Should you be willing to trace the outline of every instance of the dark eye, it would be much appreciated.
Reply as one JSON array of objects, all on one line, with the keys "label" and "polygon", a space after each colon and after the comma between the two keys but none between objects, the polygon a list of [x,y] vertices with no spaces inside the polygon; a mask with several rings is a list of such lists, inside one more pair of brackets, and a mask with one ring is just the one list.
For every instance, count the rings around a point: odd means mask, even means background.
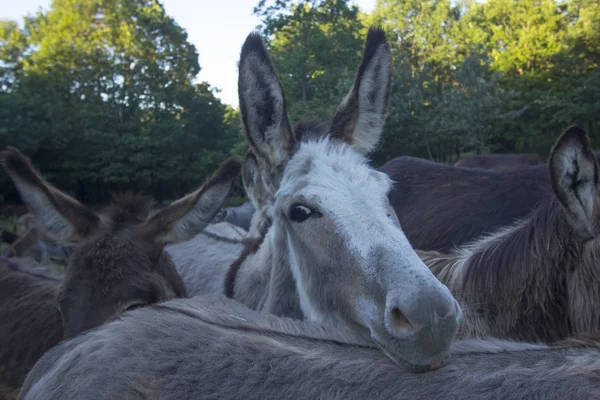
[{"label": "dark eye", "polygon": [[302,222],[309,218],[313,213],[313,210],[305,206],[296,204],[291,207],[290,212],[290,220],[294,221],[295,222]]}]

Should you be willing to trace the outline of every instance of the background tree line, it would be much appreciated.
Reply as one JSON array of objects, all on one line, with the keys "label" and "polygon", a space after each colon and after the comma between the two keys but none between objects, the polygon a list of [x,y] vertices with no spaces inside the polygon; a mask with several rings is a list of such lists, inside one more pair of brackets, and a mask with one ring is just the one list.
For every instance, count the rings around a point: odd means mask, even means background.
[{"label": "background tree line", "polygon": [[[381,24],[389,33],[395,64],[391,106],[381,145],[372,158],[377,165],[401,154],[451,162],[467,153],[534,152],[546,156],[554,139],[568,124],[578,121],[595,137],[600,134],[600,0],[491,0],[481,3],[470,0],[379,0],[373,12],[367,15],[345,0],[261,0],[253,10],[262,20],[261,29],[284,86],[292,120],[329,118],[351,85],[368,25]],[[237,110],[220,103],[209,84],[192,82],[200,69],[196,48],[188,42],[186,32],[167,16],[158,0],[54,0],[49,11],[25,18],[22,29],[13,20],[0,23],[0,145],[14,145],[26,153],[51,181],[85,201],[100,202],[109,190],[138,189],[161,199],[175,198],[192,189],[227,156],[245,151]],[[5,175],[0,180],[5,202],[17,198]]]}]

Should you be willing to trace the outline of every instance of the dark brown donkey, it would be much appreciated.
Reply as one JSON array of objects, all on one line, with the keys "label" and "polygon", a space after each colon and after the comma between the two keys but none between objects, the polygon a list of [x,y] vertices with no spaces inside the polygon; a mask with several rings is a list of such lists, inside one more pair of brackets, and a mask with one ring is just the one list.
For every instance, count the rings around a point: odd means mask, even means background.
[{"label": "dark brown donkey", "polygon": [[186,240],[202,230],[220,209],[239,173],[241,164],[238,158],[228,159],[210,180],[199,189],[155,213],[150,216],[150,201],[142,196],[130,194],[115,196],[112,204],[103,214],[98,214],[45,182],[31,166],[29,160],[13,147],[1,154],[2,164],[12,179],[27,206],[45,228],[49,230],[62,242],[76,242],[65,275],[61,278],[33,270],[7,259],[0,261],[0,398],[15,395],[29,370],[42,355],[61,340],[98,326],[127,310],[187,295],[184,285],[169,255],[163,249],[166,244]]},{"label": "dark brown donkey", "polygon": [[454,164],[454,166],[466,168],[479,168],[500,171],[509,171],[528,166],[543,164],[547,163],[542,157],[534,153],[516,154],[508,153],[510,154],[494,154],[472,155],[460,160]]},{"label": "dark brown donkey", "polygon": [[445,252],[464,244],[524,217],[543,200],[551,194],[548,176],[548,168],[546,164],[509,171],[498,171],[457,167],[412,157],[404,156],[393,159],[378,169],[386,173],[395,183],[389,196],[390,202],[399,218],[400,223],[413,248],[425,250],[435,250]]},{"label": "dark brown donkey", "polygon": [[552,342],[574,334],[583,334],[600,330],[600,204],[600,188],[599,167],[584,129],[573,125],[558,139],[551,152],[549,163],[550,179],[554,195],[549,197],[525,219],[453,252],[449,255],[432,252],[418,252],[423,260],[461,303],[464,313],[461,336],[494,336],[522,340]]}]

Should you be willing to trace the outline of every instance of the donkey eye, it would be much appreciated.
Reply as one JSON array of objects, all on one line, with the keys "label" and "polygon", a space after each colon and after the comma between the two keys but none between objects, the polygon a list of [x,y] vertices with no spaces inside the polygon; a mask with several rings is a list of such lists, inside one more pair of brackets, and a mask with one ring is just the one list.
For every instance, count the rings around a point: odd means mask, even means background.
[{"label": "donkey eye", "polygon": [[295,222],[302,222],[309,218],[315,212],[309,208],[305,206],[296,204],[291,207],[290,212],[290,220],[294,221]]}]

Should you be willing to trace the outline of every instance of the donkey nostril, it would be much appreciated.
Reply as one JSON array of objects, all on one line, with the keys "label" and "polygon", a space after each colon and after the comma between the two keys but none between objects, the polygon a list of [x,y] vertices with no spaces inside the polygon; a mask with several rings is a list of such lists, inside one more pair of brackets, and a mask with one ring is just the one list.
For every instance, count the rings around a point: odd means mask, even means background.
[{"label": "donkey nostril", "polygon": [[397,307],[393,307],[391,311],[391,325],[394,330],[414,331],[417,332],[422,328],[420,326],[411,324],[401,311]]}]

